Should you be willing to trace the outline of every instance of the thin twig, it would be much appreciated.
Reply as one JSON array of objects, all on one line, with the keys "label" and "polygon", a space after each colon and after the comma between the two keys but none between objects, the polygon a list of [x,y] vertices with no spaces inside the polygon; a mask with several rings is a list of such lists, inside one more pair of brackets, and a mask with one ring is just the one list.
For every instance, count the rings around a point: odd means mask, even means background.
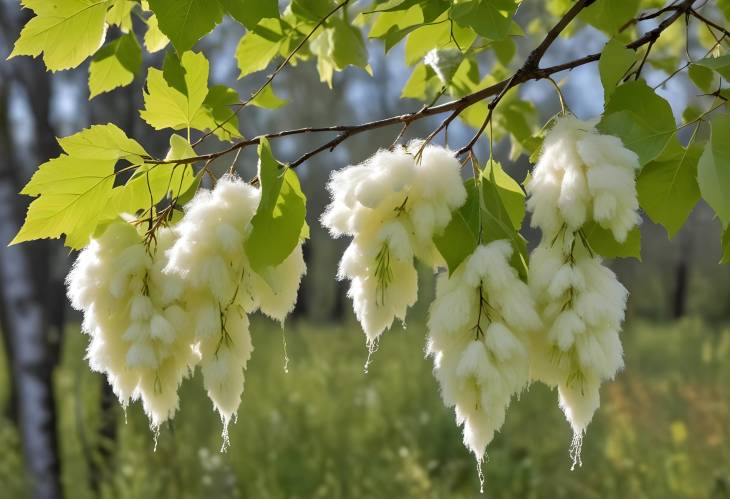
[{"label": "thin twig", "polygon": [[724,27],[707,18],[698,12],[694,9],[689,9],[689,14],[701,21],[707,25],[712,27],[720,31],[727,36],[730,36],[730,31]]},{"label": "thin twig", "polygon": [[[497,95],[508,85],[516,86],[527,81],[544,79],[556,73],[576,68],[599,60],[602,53],[598,52],[556,65],[544,68],[534,65],[528,65],[529,70],[519,72],[511,77],[455,100],[438,105],[423,107],[415,112],[387,117],[382,119],[355,125],[339,125],[327,127],[307,127],[264,134],[253,138],[239,141],[222,150],[202,155],[168,161],[145,157],[145,162],[149,164],[161,164],[172,163],[187,164],[213,160],[251,145],[258,144],[261,138],[277,138],[293,135],[316,133],[339,133],[335,138],[306,153],[289,166],[296,167],[320,152],[333,149],[343,141],[359,133],[398,124],[404,124],[432,116],[450,112],[452,113],[439,128],[439,132],[466,108],[489,97]],[[625,46],[635,50],[659,38],[663,31],[673,24],[684,12],[688,11],[695,0],[684,0],[675,10],[656,27]],[[536,50],[544,54],[550,44],[543,40]],[[545,38],[548,39],[558,37],[552,29]]]},{"label": "thin twig", "polygon": [[321,19],[317,23],[266,79],[266,80],[256,91],[251,94],[247,100],[238,103],[233,106],[237,109],[232,112],[230,116],[220,123],[213,129],[207,132],[196,141],[194,145],[198,144],[212,134],[229,122],[246,106],[254,100],[258,96],[272,83],[275,78],[287,65],[298,52],[314,34],[317,30],[325,24],[327,20],[348,4],[351,0],[344,0],[338,4]]}]

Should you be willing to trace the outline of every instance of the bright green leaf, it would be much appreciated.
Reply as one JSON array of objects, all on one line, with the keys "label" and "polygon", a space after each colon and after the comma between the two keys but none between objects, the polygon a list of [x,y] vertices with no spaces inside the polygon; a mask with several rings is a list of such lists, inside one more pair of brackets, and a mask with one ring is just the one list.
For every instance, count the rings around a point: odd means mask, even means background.
[{"label": "bright green leaf", "polygon": [[249,103],[255,106],[268,109],[275,109],[286,105],[288,101],[277,96],[275,93],[271,84],[269,84]]},{"label": "bright green leaf", "polygon": [[490,40],[501,40],[510,34],[512,19],[517,9],[518,3],[513,0],[471,0],[455,4],[452,8],[453,19],[462,26],[469,26],[478,34]]},{"label": "bright green leaf", "polygon": [[327,31],[332,38],[330,41],[331,57],[337,70],[342,70],[349,65],[364,68],[368,65],[368,53],[361,32],[358,28],[347,23],[338,17],[331,20],[332,29]]},{"label": "bright green leaf", "polygon": [[259,169],[258,176],[261,187],[261,199],[257,211],[252,220],[252,231],[245,244],[245,249],[253,270],[260,274],[265,272],[267,268],[280,264],[294,249],[299,244],[306,213],[306,198],[302,192],[298,179],[294,171],[276,161],[266,139],[261,139],[258,149],[259,159]]},{"label": "bright green leaf", "polygon": [[635,62],[636,54],[633,50],[626,48],[623,43],[614,38],[609,41],[605,46],[601,54],[599,62],[599,70],[604,90],[604,94],[607,100],[622,79]]},{"label": "bright green leaf", "polygon": [[635,258],[641,261],[641,234],[638,228],[634,228],[628,233],[626,241],[622,243],[616,241],[611,231],[604,228],[594,222],[589,222],[581,228],[592,251],[605,258]]},{"label": "bright green leaf", "polygon": [[324,18],[334,7],[332,0],[293,0],[291,4],[291,10],[296,16],[311,21],[317,22]]},{"label": "bright green leaf", "polygon": [[130,33],[122,36],[107,44],[95,54],[89,68],[89,82],[90,98],[118,87],[127,85],[131,83],[142,62],[142,54],[141,49],[134,35]]},{"label": "bright green leaf", "polygon": [[730,228],[728,228],[723,230],[721,244],[722,251],[721,258],[719,264],[725,264],[730,262]]},{"label": "bright green leaf", "polygon": [[258,23],[262,18],[277,18],[279,15],[278,4],[278,0],[219,0],[225,11],[251,31]]},{"label": "bright green leaf", "polygon": [[647,164],[643,169],[637,179],[637,189],[640,204],[651,220],[664,226],[670,238],[674,236],[684,223],[700,197],[700,192],[697,183],[697,165],[703,149],[697,145],[692,145],[686,149],[682,148],[679,154],[667,159],[658,159]]},{"label": "bright green leaf", "polygon": [[[414,69],[409,79],[406,83],[401,94],[401,98],[410,98],[422,100],[426,100],[430,94],[430,90],[434,85],[430,84],[436,81],[435,76],[436,76],[432,69],[420,62]],[[436,87],[441,86],[437,82]]]},{"label": "bright green leaf", "polygon": [[105,20],[109,0],[25,0],[24,5],[32,9],[36,15],[25,24],[9,58],[21,55],[37,56],[42,53],[46,67],[52,71],[67,69],[78,66],[102,45],[106,31]]},{"label": "bright green leaf", "polygon": [[[181,64],[185,72],[183,80],[185,84],[187,92],[183,93],[166,80],[162,71],[151,67],[148,72],[146,92],[144,94],[145,109],[140,112],[141,117],[151,126],[156,129],[172,128],[179,129],[191,127],[194,119],[208,94],[207,84],[209,68],[208,62],[203,54],[198,54],[191,52],[185,52],[182,57]],[[173,84],[178,85],[173,80]]]},{"label": "bright green leaf", "polygon": [[712,122],[711,139],[707,142],[703,153],[699,161],[697,179],[702,196],[713,209],[722,223],[723,227],[727,228],[730,223],[730,197],[728,193],[730,189],[730,142],[728,138],[730,134],[730,114],[720,114]]},{"label": "bright green leaf", "polygon": [[170,40],[160,31],[156,15],[152,15],[147,20],[147,30],[144,36],[144,42],[147,52],[154,53],[166,47]]},{"label": "bright green leaf", "polygon": [[78,249],[86,245],[97,224],[110,196],[114,181],[114,168],[116,160],[85,159],[62,155],[41,165],[21,193],[38,197],[29,206],[24,224],[10,244],[44,238],[59,238],[62,233],[66,235],[65,244],[71,248]]},{"label": "bright green leaf", "polygon": [[706,58],[695,62],[694,64],[700,66],[708,68],[713,70],[722,76],[728,81],[730,81],[730,53],[722,56],[713,58]]},{"label": "bright green leaf", "polygon": [[229,141],[235,138],[241,137],[238,127],[238,118],[233,106],[240,102],[238,93],[234,89],[221,85],[211,87],[201,107],[192,119],[191,126],[199,130],[211,130],[219,139]]},{"label": "bright green leaf", "polygon": [[73,135],[59,139],[59,144],[68,156],[81,159],[114,160],[124,159],[134,162],[139,162],[140,158],[148,155],[142,146],[135,140],[127,137],[125,133],[115,125],[111,124],[94,125]]},{"label": "bright green leaf", "polygon": [[199,39],[211,31],[222,19],[223,12],[218,0],[148,0],[151,10],[155,13],[160,30],[170,39],[177,52],[181,54],[191,49]]},{"label": "bright green leaf", "polygon": [[709,92],[713,90],[713,85],[716,79],[713,71],[709,67],[697,64],[691,64],[688,70],[688,75],[697,87],[705,92]]},{"label": "bright green leaf", "polygon": [[525,216],[525,193],[518,183],[509,175],[505,172],[500,164],[495,161],[489,161],[482,174],[482,181],[493,183],[514,229],[519,231]]},{"label": "bright green leaf", "polygon": [[283,35],[279,32],[268,30],[264,34],[252,31],[247,32],[241,39],[236,51],[236,57],[240,73],[239,78],[264,69],[269,65],[273,58],[277,56],[282,43]]},{"label": "bright green leaf", "polygon": [[433,239],[435,246],[445,261],[450,275],[457,269],[460,264],[474,252],[479,240],[479,193],[472,178],[464,183],[467,193],[467,199],[464,205],[452,213],[452,218],[441,234],[436,235]]},{"label": "bright green leaf", "polygon": [[[193,167],[189,164],[145,164],[136,170],[133,176],[123,185],[114,188],[107,211],[109,215],[116,216],[120,213],[134,213],[147,210],[161,201],[168,195],[177,198],[186,192],[194,182]],[[195,152],[185,138],[173,133],[170,138],[170,149],[164,160],[180,159],[195,156]]]},{"label": "bright green leaf", "polygon": [[593,4],[584,9],[580,14],[580,18],[588,23],[610,35],[617,34],[622,26],[627,22],[634,18],[639,8],[640,0],[596,0]]},{"label": "bright green leaf", "polygon": [[[481,206],[480,215],[482,228],[481,233],[481,242],[486,243],[504,239],[510,241],[513,247],[513,252],[511,263],[523,278],[527,276],[527,249],[526,240],[519,233],[515,226],[515,221],[521,223],[520,210],[525,209],[517,207],[517,193],[513,190],[513,186],[500,175],[491,175],[496,169],[485,169],[481,177],[481,197],[480,202]],[[510,200],[510,209],[505,204],[504,199]],[[497,183],[497,178],[501,178],[501,185]]]},{"label": "bright green leaf", "polygon": [[655,158],[661,153],[675,132],[675,121],[671,108],[667,101],[657,95],[644,81],[639,80],[625,83],[616,88],[610,99],[606,104],[603,118],[597,126],[604,133],[618,136],[622,141],[625,147],[634,151],[639,157],[642,166]]},{"label": "bright green leaf", "polygon": [[132,0],[113,0],[111,8],[107,11],[106,20],[110,25],[118,26],[123,33],[128,33],[132,31],[132,10],[135,6],[136,2]]}]

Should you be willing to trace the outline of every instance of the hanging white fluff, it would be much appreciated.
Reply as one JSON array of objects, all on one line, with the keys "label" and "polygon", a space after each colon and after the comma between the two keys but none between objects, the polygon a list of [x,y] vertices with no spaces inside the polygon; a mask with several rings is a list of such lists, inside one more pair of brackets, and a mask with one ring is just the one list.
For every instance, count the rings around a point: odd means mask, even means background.
[{"label": "hanging white fluff", "polygon": [[87,356],[92,369],[104,373],[123,407],[133,399],[141,399],[152,428],[156,431],[161,424],[173,417],[178,408],[178,387],[198,360],[190,347],[192,334],[187,313],[180,303],[182,288],[178,280],[161,278],[161,270],[166,264],[165,250],[172,244],[173,234],[167,228],[159,231],[156,243],[147,248],[136,228],[125,220],[111,222],[98,239],[93,239],[79,256],[67,278],[68,295],[73,307],[84,312],[83,330],[91,336]]},{"label": "hanging white fluff", "polygon": [[438,277],[435,298],[429,309],[428,330],[429,334],[427,352],[434,360],[434,373],[440,384],[442,397],[446,406],[455,408],[457,425],[463,425],[464,443],[481,465],[488,444],[504,422],[506,411],[512,397],[527,387],[529,376],[527,339],[542,326],[527,285],[520,280],[516,270],[508,263],[513,249],[508,241],[502,240],[479,246],[450,277],[444,273]]},{"label": "hanging white fluff", "polygon": [[246,314],[254,310],[256,301],[251,290],[251,271],[242,247],[251,231],[251,222],[260,200],[260,191],[237,177],[228,175],[220,178],[212,191],[200,190],[186,207],[184,216],[175,228],[178,238],[169,251],[169,262],[164,272],[169,276],[175,276],[183,281],[186,289],[186,301],[194,319],[196,337],[205,387],[224,424],[224,437],[227,437],[227,428],[239,405],[244,387],[244,372],[252,350]]},{"label": "hanging white fluff", "polygon": [[625,241],[629,231],[640,222],[634,176],[639,164],[636,154],[626,149],[618,138],[599,134],[595,128],[595,121],[583,122],[572,116],[560,117],[546,137],[541,155],[527,186],[528,197],[527,206],[532,213],[532,225],[542,230],[542,241],[531,255],[528,282],[545,324],[544,334],[531,336],[531,378],[558,387],[560,404],[574,432],[571,450],[573,465],[580,464],[580,446],[586,429],[599,405],[599,388],[602,381],[612,379],[623,366],[623,354],[618,334],[624,317],[627,292],[610,269],[585,246],[578,232],[585,223],[592,220],[612,232],[617,242]]},{"label": "hanging white fluff", "polygon": [[441,259],[432,241],[434,235],[444,229],[450,220],[452,211],[465,203],[466,194],[460,175],[460,165],[450,150],[431,145],[424,147],[418,161],[415,157],[423,142],[413,142],[407,148],[399,147],[392,151],[381,150],[362,164],[347,167],[332,174],[328,187],[332,200],[322,217],[322,222],[335,238],[344,235],[354,237],[340,261],[338,277],[352,281],[348,294],[353,300],[353,308],[371,347],[382,332],[390,327],[395,319],[405,320],[407,309],[415,303],[418,291],[417,274],[413,261],[415,256],[430,265],[440,264]]}]

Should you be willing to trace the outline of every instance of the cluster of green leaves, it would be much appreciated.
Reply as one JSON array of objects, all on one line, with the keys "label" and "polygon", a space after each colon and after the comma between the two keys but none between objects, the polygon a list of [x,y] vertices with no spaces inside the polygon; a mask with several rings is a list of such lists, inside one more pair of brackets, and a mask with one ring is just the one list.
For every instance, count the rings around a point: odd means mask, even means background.
[{"label": "cluster of green leaves", "polygon": [[501,165],[491,159],[477,177],[465,181],[467,196],[465,204],[454,213],[451,221],[442,233],[434,239],[436,246],[446,262],[450,273],[454,272],[465,259],[472,254],[478,245],[502,239],[511,240],[514,251],[512,263],[521,275],[526,276],[527,270],[527,248],[525,238],[519,233],[525,217],[525,194],[520,185],[504,171]]},{"label": "cluster of green leaves", "polygon": [[[228,16],[245,28],[235,53],[241,78],[277,66],[282,59],[291,64],[312,60],[322,81],[331,87],[335,73],[351,66],[370,72],[368,49],[381,45],[387,55],[399,43],[412,71],[401,96],[430,103],[444,94],[458,99],[510,77],[523,63],[517,56],[519,39],[532,46],[573,4],[572,0],[549,0],[534,8],[533,20],[522,26],[514,20],[521,0],[292,0],[281,8],[278,0],[21,0],[35,14],[23,29],[11,55],[41,55],[49,71],[73,68],[89,58],[90,97],[130,84],[142,69],[145,54],[165,50],[162,68],[148,68],[141,118],[156,130],[173,129],[169,161],[195,156],[190,137],[213,135],[224,142],[242,138],[235,109],[244,104],[234,88],[209,84],[209,62],[194,46]],[[725,229],[726,259],[730,259],[730,207],[723,194],[730,192],[729,159],[722,137],[728,134],[727,107],[730,56],[717,32],[700,24],[694,41],[707,50],[703,58],[691,58],[683,21],[677,21],[656,41],[637,50],[625,47],[643,32],[632,19],[645,10],[664,7],[664,0],[595,0],[560,35],[569,38],[588,24],[608,37],[598,65],[606,106],[597,128],[618,137],[641,158],[637,189],[642,210],[674,237],[701,197],[715,210]],[[188,162],[156,164],[142,146],[111,124],[95,126],[60,141],[65,153],[43,165],[22,193],[38,197],[31,205],[26,222],[14,242],[66,234],[69,246],[82,247],[96,228],[106,220],[123,212],[150,215],[161,201],[182,202],[198,188],[200,177]],[[477,243],[500,237],[511,239],[516,249],[515,267],[524,272],[524,241],[519,234],[524,216],[524,191],[497,163],[491,159],[476,178],[467,183],[469,198],[438,243],[452,271]],[[286,232],[287,248],[301,236],[304,199],[294,172],[274,160],[264,140],[260,146],[260,181],[265,193],[255,226],[267,227],[248,244],[257,267],[264,268],[280,257],[267,250],[267,232]],[[512,161],[524,154],[535,162],[545,130],[534,104],[521,96],[518,86],[502,96],[488,127],[490,143],[510,140]],[[679,124],[669,103],[636,74],[646,64],[671,75],[683,68],[702,96],[685,107]],[[585,228],[591,247],[606,257],[640,257],[640,233],[636,231],[622,244],[598,226]],[[458,117],[473,128],[481,126],[489,112],[486,100],[467,107]],[[268,83],[249,104],[272,109],[286,104]],[[730,0],[716,0],[715,17],[730,18]],[[107,39],[108,25],[121,35]]]}]

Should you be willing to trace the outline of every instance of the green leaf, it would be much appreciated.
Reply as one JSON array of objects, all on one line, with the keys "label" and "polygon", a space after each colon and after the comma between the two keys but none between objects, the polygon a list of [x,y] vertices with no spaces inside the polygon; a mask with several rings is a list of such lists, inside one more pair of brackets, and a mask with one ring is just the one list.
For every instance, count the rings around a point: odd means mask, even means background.
[{"label": "green leaf", "polygon": [[347,23],[340,18],[333,18],[330,23],[332,27],[328,32],[332,38],[330,42],[331,52],[331,56],[337,70],[342,70],[349,65],[364,68],[368,65],[368,53],[360,29]]},{"label": "green leaf", "polygon": [[722,253],[721,258],[719,262],[721,264],[725,264],[730,262],[730,228],[728,228],[723,230],[721,244],[722,249]]},{"label": "green leaf", "polygon": [[64,154],[41,165],[21,193],[39,197],[30,204],[24,224],[9,245],[40,238],[57,238],[66,233],[65,245],[77,249],[86,245],[97,224],[110,196],[114,181],[114,168],[116,160],[85,159],[72,157]]},{"label": "green leaf", "polygon": [[[141,117],[151,126],[157,130],[167,128],[179,129],[191,127],[194,119],[208,94],[207,84],[209,68],[208,62],[203,54],[198,54],[191,52],[187,52],[182,55],[181,65],[185,72],[184,76],[180,81],[169,76],[176,73],[168,70],[168,77],[170,81],[166,80],[163,71],[153,68],[148,69],[147,86],[144,96],[145,109],[140,112]],[[181,92],[181,80],[185,85],[185,92]]]},{"label": "green leaf", "polygon": [[453,274],[462,262],[468,258],[475,250],[479,241],[479,192],[474,183],[474,179],[470,179],[463,183],[467,194],[466,203],[451,214],[451,220],[442,233],[434,236],[433,241],[437,249],[446,262],[446,266],[449,270],[449,275]]},{"label": "green leaf", "polygon": [[368,37],[372,38],[383,39],[386,53],[412,31],[422,26],[424,22],[423,13],[422,9],[418,6],[413,6],[404,11],[385,11],[380,14],[372,25]]},{"label": "green leaf", "polygon": [[219,0],[226,12],[242,24],[250,31],[258,24],[261,19],[268,18],[275,18],[279,17],[278,0]]},{"label": "green leaf", "polygon": [[147,19],[147,30],[144,36],[144,42],[147,52],[154,53],[165,48],[169,42],[169,40],[159,28],[157,18],[154,14]]},{"label": "green leaf", "polygon": [[635,63],[636,57],[636,53],[632,50],[625,47],[625,45],[613,37],[605,46],[601,54],[599,62],[599,70],[606,100],[610,97],[616,87],[627,73],[630,67]]},{"label": "green leaf", "polygon": [[298,17],[306,19],[310,21],[318,22],[322,19],[335,7],[331,0],[293,0],[291,3],[291,11]]},{"label": "green leaf", "polygon": [[634,151],[639,157],[642,166],[657,157],[664,149],[675,132],[675,121],[671,108],[667,101],[657,95],[644,81],[639,80],[625,83],[617,87],[605,107],[604,115],[601,121],[597,126],[601,132],[617,136],[621,139],[625,147]]},{"label": "green leaf", "polygon": [[730,197],[728,193],[730,189],[730,142],[728,138],[730,134],[730,114],[721,114],[712,120],[711,139],[706,143],[704,151],[699,161],[697,179],[702,196],[713,209],[722,223],[724,229],[730,224]]},{"label": "green leaf", "polygon": [[199,39],[211,31],[222,20],[223,12],[217,0],[148,0],[151,9],[157,17],[159,28],[171,41],[177,52],[181,54],[191,49]]},{"label": "green leaf", "polygon": [[512,19],[517,9],[518,3],[513,0],[472,0],[455,4],[452,8],[452,15],[454,20],[461,25],[470,27],[478,34],[490,40],[501,40],[509,35],[512,24]]},{"label": "green leaf", "polygon": [[674,236],[684,223],[701,196],[697,182],[697,168],[699,159],[702,152],[702,147],[695,145],[690,145],[687,149],[681,148],[680,153],[668,159],[660,158],[647,164],[640,173],[636,185],[640,204],[651,220],[664,226],[670,238]]},{"label": "green leaf", "polygon": [[135,6],[136,2],[132,0],[113,0],[111,8],[107,11],[106,20],[108,24],[118,26],[123,33],[129,33],[132,29],[132,10]]},{"label": "green leaf", "polygon": [[440,85],[435,78],[435,72],[429,67],[420,62],[414,69],[403,89],[401,94],[401,98],[410,98],[422,100],[426,100],[431,93],[430,91],[435,87],[437,91]]},{"label": "green leaf", "polygon": [[23,5],[33,10],[37,14],[26,23],[8,59],[20,55],[37,56],[43,53],[43,59],[47,68],[52,71],[67,69],[76,67],[100,48],[106,34],[105,21],[109,0],[24,0]]},{"label": "green leaf", "polygon": [[90,99],[99,94],[121,86],[125,86],[131,83],[142,62],[142,54],[141,49],[134,35],[130,33],[122,36],[107,44],[96,53],[89,67],[89,81]]},{"label": "green leaf", "polygon": [[437,19],[433,24],[425,25],[414,31],[408,37],[405,47],[406,64],[413,65],[418,62],[430,51],[435,48],[443,49],[452,48],[463,50],[467,50],[472,44],[476,38],[476,33],[470,28],[448,22],[448,16],[445,14]]},{"label": "green leaf", "polygon": [[[188,164],[146,164],[139,167],[131,178],[123,185],[114,188],[107,211],[109,215],[115,217],[120,213],[136,213],[141,210],[146,210],[156,205],[168,195],[177,198],[186,193],[195,180],[192,166]],[[170,149],[164,160],[180,159],[196,156],[195,152],[185,138],[173,133],[170,138]]]},{"label": "green leaf", "polygon": [[691,64],[688,70],[688,75],[690,78],[698,88],[706,92],[710,92],[716,79],[713,71],[708,67],[697,64]]},{"label": "green leaf", "polygon": [[269,84],[249,103],[255,106],[268,109],[275,109],[286,105],[288,101],[277,96],[274,92],[272,85]]},{"label": "green leaf", "polygon": [[479,235],[479,195],[472,178],[464,183],[467,193],[467,199],[464,205],[452,213],[452,218],[441,234],[436,235],[433,239],[435,246],[446,262],[450,276],[458,268],[461,263],[473,253],[478,243]]},{"label": "green leaf", "polygon": [[252,231],[245,244],[245,249],[253,270],[260,274],[270,267],[280,264],[294,249],[299,244],[306,213],[306,198],[302,192],[297,176],[293,170],[277,162],[274,158],[267,140],[262,138],[258,148],[259,160],[259,169],[258,176],[261,187],[261,199],[257,211],[252,220]]},{"label": "green leaf", "polygon": [[585,224],[582,229],[587,241],[593,251],[604,258],[635,258],[641,261],[641,234],[638,227],[633,229],[628,233],[626,241],[622,243],[616,241],[611,231],[592,221]]},{"label": "green leaf", "polygon": [[59,144],[67,155],[80,159],[113,160],[125,159],[131,162],[141,162],[141,157],[149,156],[142,146],[135,140],[127,137],[125,133],[115,125],[111,124],[94,125],[75,134],[58,140]]},{"label": "green leaf", "polygon": [[242,37],[236,51],[236,58],[240,72],[239,79],[247,75],[264,69],[269,65],[273,58],[278,55],[283,40],[283,36],[277,21],[278,30],[268,30],[262,34],[260,32],[249,31]]},{"label": "green leaf", "polygon": [[619,32],[620,28],[628,21],[634,18],[639,8],[640,0],[598,0],[583,10],[579,17],[600,30],[612,35]]},{"label": "green leaf", "polygon": [[490,160],[482,173],[482,181],[492,183],[496,189],[496,191],[500,198],[502,205],[506,211],[512,226],[515,230],[519,231],[522,225],[525,214],[525,193],[518,183],[509,175],[505,172],[500,164],[496,161]]},{"label": "green leaf", "polygon": [[241,137],[238,127],[238,118],[234,110],[234,105],[240,102],[240,98],[237,92],[233,89],[223,85],[217,85],[211,87],[202,105],[198,111],[194,116],[191,123],[191,127],[201,130],[211,130],[219,139],[229,141],[235,138]]},{"label": "green leaf", "polygon": [[[520,210],[524,210],[524,203],[521,208],[517,206],[517,193],[513,190],[513,186],[501,175],[497,175],[497,169],[488,167],[481,173],[481,196],[480,200],[481,208],[480,214],[482,227],[481,236],[481,243],[487,243],[497,240],[507,239],[512,244],[514,252],[512,256],[511,263],[524,279],[527,275],[527,249],[526,240],[519,234],[515,222],[521,223],[524,212],[520,216]],[[510,202],[510,208],[504,203],[505,198]],[[517,189],[521,190],[518,185]]]},{"label": "green leaf", "polygon": [[728,81],[730,81],[730,53],[722,56],[713,58],[706,58],[695,62],[694,64],[700,66],[708,68],[713,70],[719,74]]}]

